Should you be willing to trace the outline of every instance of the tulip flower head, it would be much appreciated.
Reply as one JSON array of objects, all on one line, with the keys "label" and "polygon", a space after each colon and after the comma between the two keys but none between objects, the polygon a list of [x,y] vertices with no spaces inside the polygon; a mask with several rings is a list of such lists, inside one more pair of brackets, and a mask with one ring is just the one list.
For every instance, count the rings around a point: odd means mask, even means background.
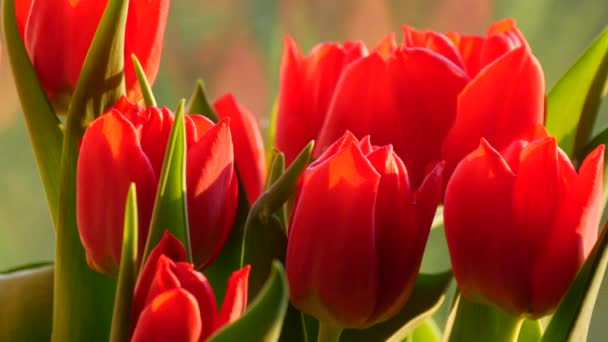
[{"label": "tulip flower head", "polygon": [[485,37],[465,36],[454,33],[421,32],[407,26],[403,27],[404,38],[401,44],[396,43],[394,33],[388,36],[374,49],[369,51],[360,43],[320,44],[307,56],[302,55],[290,38],[286,38],[282,64],[276,139],[277,147],[285,153],[287,163],[291,162],[302,148],[311,140],[316,140],[314,155],[318,156],[348,129],[359,138],[369,135],[374,142],[380,145],[392,144],[397,155],[407,163],[412,186],[419,186],[433,166],[443,160],[447,160],[446,179],[460,159],[475,148],[480,138],[484,137],[498,148],[504,148],[512,140],[531,134],[538,123],[542,123],[544,111],[544,81],[541,67],[513,20],[503,20],[492,25]]},{"label": "tulip flower head", "polygon": [[[146,240],[166,147],[173,122],[173,114],[166,108],[144,107],[131,103],[124,97],[105,114],[91,122],[82,139],[77,169],[77,219],[80,236],[86,252],[89,265],[102,273],[117,274],[121,251],[124,208],[129,185],[136,183],[139,221],[139,252],[143,252]],[[187,144],[186,171],[188,217],[194,262],[198,266],[204,266],[210,263],[220,251],[233,225],[238,201],[238,184],[234,167],[233,147],[228,118],[215,125],[203,116],[188,114],[185,118]]]},{"label": "tulip flower head", "polygon": [[348,131],[343,137],[330,146],[305,172],[300,184],[289,229],[286,264],[291,300],[296,308],[319,319],[341,327],[365,327],[390,318],[402,308],[409,296],[416,278],[434,214],[441,195],[442,163],[435,167],[417,190],[411,190],[406,167],[390,146],[371,146],[369,136],[359,141]]},{"label": "tulip flower head", "polygon": [[567,156],[557,145],[555,138],[542,131],[535,139],[514,141],[500,152],[485,140],[457,166],[446,189],[444,215],[445,230],[454,273],[462,295],[471,301],[495,305],[512,315],[538,318],[553,311],[567,290],[596,240],[601,211],[601,203],[604,145],[599,146],[585,159],[577,173]]},{"label": "tulip flower head", "polygon": [[223,326],[237,320],[246,309],[249,266],[234,272],[229,278],[223,304],[220,311],[211,285],[203,274],[194,270],[192,264],[184,262],[185,250],[179,241],[166,232],[162,239],[152,252],[143,268],[134,293],[133,317],[134,329],[131,341],[151,342],[156,341],[195,342],[204,341]]},{"label": "tulip flower head", "polygon": [[[61,111],[67,109],[69,98],[78,80],[86,56],[107,4],[107,0],[94,1],[74,0],[16,0],[16,15],[19,28],[27,51],[41,83],[51,101]],[[125,39],[125,77],[127,92],[132,100],[140,99],[140,91],[134,69],[130,57],[134,53],[141,63],[149,83],[154,83],[158,70],[170,0],[130,0],[129,5]]]}]

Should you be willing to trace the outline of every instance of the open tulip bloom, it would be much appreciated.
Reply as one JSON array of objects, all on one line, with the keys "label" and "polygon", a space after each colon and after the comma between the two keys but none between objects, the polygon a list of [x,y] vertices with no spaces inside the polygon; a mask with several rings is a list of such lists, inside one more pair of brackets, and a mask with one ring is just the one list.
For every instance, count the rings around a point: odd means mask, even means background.
[{"label": "open tulip bloom", "polygon": [[[55,259],[53,265],[30,265],[0,274],[0,341],[309,341],[317,336],[318,341],[585,341],[608,258],[608,234],[604,226],[604,147],[608,134],[594,128],[608,73],[608,30],[601,34],[547,94],[541,65],[513,19],[497,21],[481,36],[421,31],[404,24],[402,40],[390,33],[372,50],[359,41],[319,44],[304,55],[290,36],[285,36],[276,113],[266,142],[253,114],[229,93],[210,103],[201,81],[187,103],[158,105],[150,87],[157,75],[170,0],[3,0],[4,40],[55,230]],[[427,266],[443,259],[449,262],[443,270]]]}]

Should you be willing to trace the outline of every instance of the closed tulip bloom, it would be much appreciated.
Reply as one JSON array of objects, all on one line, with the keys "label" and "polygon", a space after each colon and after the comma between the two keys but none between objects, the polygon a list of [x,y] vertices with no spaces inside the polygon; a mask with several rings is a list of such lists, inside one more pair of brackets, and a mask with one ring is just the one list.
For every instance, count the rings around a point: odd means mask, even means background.
[{"label": "closed tulip bloom", "polygon": [[602,181],[604,146],[600,146],[588,155],[577,172],[564,152],[557,146],[556,139],[542,132],[535,139],[514,141],[500,152],[484,139],[477,149],[464,158],[456,168],[446,189],[444,215],[445,230],[454,274],[463,297],[475,302],[495,305],[512,315],[537,318],[552,312],[563,297],[596,240],[601,211]]},{"label": "closed tulip bloom", "polygon": [[[91,123],[82,138],[77,169],[77,218],[80,237],[85,248],[89,265],[100,272],[108,274],[117,274],[120,259],[124,210],[128,188],[132,182],[136,183],[139,221],[139,251],[143,252],[145,245],[164,156],[174,117],[168,108],[143,107],[133,104],[123,97],[114,107]],[[187,147],[186,172],[188,215],[193,258],[196,266],[204,266],[211,262],[220,251],[232,227],[236,212],[238,191],[229,121],[225,120],[215,125],[203,116],[189,115],[185,117]]]},{"label": "closed tulip bloom", "polygon": [[[60,0],[16,0],[16,16],[25,46],[42,85],[52,102],[63,110],[67,108],[69,97],[74,89],[88,51],[108,1]],[[130,56],[135,53],[141,63],[149,82],[153,83],[157,75],[163,43],[163,39],[170,0],[130,0],[129,5],[125,39],[125,75],[127,91],[131,99],[136,100],[140,97],[140,91]]]},{"label": "closed tulip bloom", "polygon": [[238,103],[232,94],[227,94],[215,101],[213,105],[220,119],[230,118],[230,127],[233,140],[236,168],[246,193],[249,204],[251,206],[264,190],[266,175],[266,164],[264,144],[260,129],[254,116],[244,107]]},{"label": "closed tulip bloom", "polygon": [[440,198],[443,163],[429,173],[420,188],[412,191],[406,167],[389,145],[381,147],[372,146],[368,136],[359,142],[349,131],[343,137],[330,146],[325,153],[306,170],[300,184],[290,225],[286,259],[286,269],[292,302],[296,308],[321,320],[340,327],[361,328],[389,319],[403,307],[409,296],[416,278],[434,214]]},{"label": "closed tulip bloom", "polygon": [[[397,155],[407,163],[412,185],[417,187],[437,162],[447,160],[447,177],[460,159],[473,150],[481,137],[502,148],[510,141],[531,133],[538,123],[542,123],[544,110],[544,81],[541,67],[512,19],[494,23],[485,37],[462,36],[454,33],[421,32],[407,26],[403,27],[403,43],[397,44],[394,34],[389,35],[369,53],[365,50],[347,63],[331,70],[339,75],[332,83],[315,83],[318,78],[325,79],[330,73],[310,66],[305,78],[292,67],[293,44],[287,41],[281,71],[281,88],[277,126],[277,147],[292,156],[302,149],[309,140],[316,139],[314,155],[318,156],[348,129],[359,138],[369,135],[374,142],[380,145],[392,144]],[[312,66],[329,64],[330,56],[311,54]],[[325,105],[310,108],[320,103]],[[313,89],[307,92],[300,89]]]},{"label": "closed tulip bloom", "polygon": [[223,326],[237,320],[245,310],[247,305],[247,297],[249,266],[235,272],[229,277],[223,304],[219,310],[212,287],[204,275],[194,270],[194,266],[184,261],[185,249],[171,234],[166,233],[162,240],[150,255],[143,268],[134,293],[133,316],[134,329],[131,341],[136,342],[141,341],[151,342],[156,341],[195,342],[204,341]]}]

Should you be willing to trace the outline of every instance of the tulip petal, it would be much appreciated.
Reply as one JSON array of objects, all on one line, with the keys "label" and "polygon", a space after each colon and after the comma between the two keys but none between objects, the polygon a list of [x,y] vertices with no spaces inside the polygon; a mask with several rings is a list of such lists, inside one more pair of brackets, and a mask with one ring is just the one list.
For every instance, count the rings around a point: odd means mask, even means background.
[{"label": "tulip petal", "polygon": [[156,189],[156,180],[151,166],[138,141],[135,129],[119,112],[112,111],[92,122],[86,131],[82,140],[77,169],[77,220],[81,239],[87,253],[87,260],[94,269],[107,274],[116,274],[118,268],[122,246],[122,230],[124,218],[124,210],[128,188],[133,181],[136,185],[137,192],[139,231],[139,252],[144,250]]},{"label": "tulip petal", "polygon": [[375,312],[370,318],[370,323],[392,317],[405,303],[414,284],[413,278],[417,273],[417,262],[421,259],[422,253],[415,254],[420,248],[414,245],[418,232],[415,227],[407,225],[409,204],[411,200],[410,187],[407,172],[403,163],[392,151],[392,147],[388,145],[377,149],[367,155],[369,161],[381,176],[377,196],[375,210],[375,234],[377,259],[378,293],[382,294],[375,305]]},{"label": "tulip petal", "polygon": [[194,114],[186,115],[185,117],[187,146],[192,146],[198,142],[214,125],[212,121],[206,117],[202,115]]},{"label": "tulip petal", "polygon": [[422,48],[433,52],[449,60],[460,69],[464,69],[464,63],[457,49],[445,35],[438,33],[429,31],[425,32],[421,32],[407,25],[403,25],[402,29],[404,37],[404,46],[408,48]]},{"label": "tulip petal", "polygon": [[568,289],[580,267],[591,250],[596,240],[602,211],[602,193],[603,163],[604,145],[597,147],[584,161],[576,181],[572,183],[566,200],[562,202],[553,230],[542,244],[534,260],[531,281],[532,293],[531,314],[540,317],[553,310]]},{"label": "tulip petal", "polygon": [[193,342],[198,342],[201,334],[201,318],[199,315],[199,308],[195,298],[189,293],[182,289],[174,289],[165,292],[156,297],[143,311],[137,324],[131,341],[136,342],[164,342],[168,341]]},{"label": "tulip petal", "polygon": [[328,320],[344,325],[363,326],[373,312],[376,302],[376,270],[377,266],[374,224],[374,209],[380,176],[361,153],[357,145],[352,144],[320,165],[308,169],[303,178],[303,182],[292,218],[287,249],[286,265],[292,303],[299,309],[322,320]]},{"label": "tulip petal", "polygon": [[192,245],[194,264],[198,266],[206,266],[217,256],[230,232],[233,224],[236,213],[238,193],[238,186],[234,169],[233,144],[228,121],[224,120],[211,129],[193,146],[188,149],[187,156],[187,180],[188,214],[190,229],[190,240]]},{"label": "tulip petal", "polygon": [[504,148],[513,140],[523,136],[529,136],[543,120],[544,110],[544,84],[542,70],[537,60],[525,46],[509,52],[481,71],[464,89],[458,97],[457,114],[455,121],[443,144],[443,155],[448,164],[448,168],[453,168],[458,161],[474,149],[481,136],[488,140],[496,149],[500,150]]},{"label": "tulip petal", "polygon": [[379,53],[383,58],[387,58],[397,49],[396,36],[394,32],[388,35],[384,38],[382,40],[372,51]]},{"label": "tulip petal", "polygon": [[323,124],[338,81],[346,65],[367,53],[361,43],[347,43],[343,46],[336,44],[320,44],[307,56],[303,56],[290,36],[286,35],[281,67],[281,79],[277,120],[276,145],[285,155],[286,165],[290,164],[304,147],[312,140],[316,140]]},{"label": "tulip petal", "polygon": [[458,95],[468,82],[468,78],[461,69],[441,56],[426,50],[418,49],[405,49],[396,52],[389,65],[393,93],[400,118],[393,120],[393,125],[398,126],[399,132],[393,142],[396,152],[406,164],[410,175],[410,179],[414,187],[418,187],[426,175],[437,162],[441,161],[441,144],[447,135],[456,115],[456,100]]},{"label": "tulip petal", "polygon": [[183,262],[177,262],[174,271],[182,287],[194,296],[199,306],[200,314],[202,325],[200,341],[204,340],[216,330],[215,324],[218,314],[217,302],[212,288],[206,277],[202,274],[200,272],[194,271],[192,264]]},{"label": "tulip petal", "polygon": [[177,239],[166,230],[161,240],[156,247],[152,250],[139,274],[139,277],[134,291],[133,304],[133,311],[132,322],[136,322],[140,314],[144,308],[148,297],[148,292],[156,273],[158,261],[163,255],[176,262],[184,261],[186,258],[186,252],[184,247],[178,239]]},{"label": "tulip petal", "polygon": [[230,131],[232,135],[236,168],[240,179],[245,189],[250,206],[252,205],[263,192],[266,178],[266,164],[264,146],[263,140],[255,118],[247,109],[237,103],[236,100],[232,94],[227,94],[216,101],[213,105],[220,119],[230,118]]},{"label": "tulip petal", "polygon": [[131,0],[129,4],[125,42],[125,78],[127,90],[130,98],[139,98],[141,93],[138,85],[134,67],[130,60],[131,54],[135,54],[140,62],[144,70],[149,84],[152,85],[156,78],[159,66],[164,38],[164,33],[169,10],[170,0]]},{"label": "tulip petal", "polygon": [[166,108],[159,109],[154,107],[149,107],[140,112],[141,120],[143,120],[141,127],[141,143],[144,151],[150,160],[154,169],[156,177],[160,177],[165,156],[166,149],[174,119],[173,113]]},{"label": "tulip petal", "polygon": [[313,154],[316,158],[347,130],[351,131],[356,137],[361,138],[369,134],[376,145],[386,145],[395,141],[399,119],[399,114],[396,109],[390,86],[390,80],[387,62],[377,53],[373,53],[368,56],[350,64],[344,71],[336,88],[335,93]]},{"label": "tulip petal", "polygon": [[481,57],[485,40],[481,37],[475,36],[467,36],[461,35],[455,32],[449,32],[445,34],[457,48],[461,56],[465,70],[470,77],[474,77],[483,67],[482,61]]},{"label": "tulip petal", "polygon": [[28,18],[33,0],[16,0],[15,3],[15,13],[19,30],[22,40],[25,36],[25,29]]},{"label": "tulip petal", "polygon": [[233,272],[228,280],[227,287],[221,310],[215,324],[215,330],[219,329],[223,326],[237,320],[245,311],[247,307],[248,297],[248,283],[250,268],[249,264],[241,269]]},{"label": "tulip petal", "polygon": [[519,254],[519,249],[515,248],[517,239],[512,233],[511,204],[512,193],[515,181],[515,177],[506,162],[495,149],[482,139],[480,146],[461,161],[454,171],[447,186],[444,202],[444,221],[446,237],[452,262],[452,268],[463,296],[475,302],[496,303],[504,310],[517,313],[526,302],[526,293],[527,285],[524,278],[515,276],[504,277],[504,274],[517,275],[521,273],[521,264],[513,261]]}]

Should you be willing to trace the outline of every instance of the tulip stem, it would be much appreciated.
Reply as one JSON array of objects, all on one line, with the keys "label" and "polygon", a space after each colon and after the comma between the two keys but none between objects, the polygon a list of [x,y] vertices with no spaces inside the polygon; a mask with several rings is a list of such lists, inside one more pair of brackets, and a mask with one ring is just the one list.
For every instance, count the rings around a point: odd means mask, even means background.
[{"label": "tulip stem", "polygon": [[331,323],[326,321],[319,321],[319,329],[317,342],[338,342],[340,338],[343,328],[342,328]]},{"label": "tulip stem", "polygon": [[513,342],[518,341],[519,332],[524,320],[523,318],[510,315],[492,306],[474,303],[460,296],[459,296],[450,315],[445,333],[446,338],[444,341],[451,342],[480,341]]}]

